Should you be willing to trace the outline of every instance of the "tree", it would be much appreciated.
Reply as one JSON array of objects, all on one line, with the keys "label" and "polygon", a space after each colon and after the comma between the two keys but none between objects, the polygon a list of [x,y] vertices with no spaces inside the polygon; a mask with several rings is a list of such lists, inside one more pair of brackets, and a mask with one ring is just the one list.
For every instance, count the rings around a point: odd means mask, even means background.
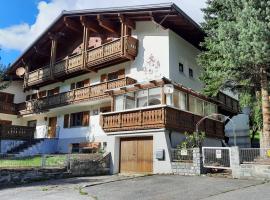
[{"label": "tree", "polygon": [[268,75],[270,59],[270,0],[207,0],[207,8],[203,10],[205,15],[205,21],[202,25],[207,35],[202,45],[205,51],[201,53],[198,59],[199,64],[203,67],[203,73],[201,79],[206,83],[205,93],[209,95],[214,95],[220,90],[228,89],[232,91],[243,92],[248,92],[252,95],[258,94],[261,98],[261,104],[263,120],[263,129],[262,136],[260,141],[261,147],[270,147],[270,115],[269,108],[270,108],[268,92]]},{"label": "tree", "polygon": [[1,63],[1,56],[0,59],[0,90],[2,90],[6,88],[7,87],[8,87],[10,81],[6,81],[6,71],[8,68],[4,65]]}]

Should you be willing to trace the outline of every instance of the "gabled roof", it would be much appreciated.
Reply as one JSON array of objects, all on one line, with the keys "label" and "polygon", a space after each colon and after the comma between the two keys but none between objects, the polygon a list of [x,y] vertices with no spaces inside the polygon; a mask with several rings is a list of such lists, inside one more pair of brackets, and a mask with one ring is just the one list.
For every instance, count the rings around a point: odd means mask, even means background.
[{"label": "gabled roof", "polygon": [[31,44],[11,66],[10,72],[15,70],[21,63],[23,58],[30,58],[34,51],[33,50],[35,46],[49,39],[48,32],[59,32],[63,26],[63,21],[65,17],[73,18],[75,20],[81,16],[94,17],[100,14],[106,18],[114,20],[118,20],[118,14],[122,14],[134,21],[149,21],[151,20],[159,24],[165,28],[169,28],[178,34],[196,47],[200,49],[199,44],[203,39],[205,35],[200,26],[181,10],[178,6],[173,3],[164,3],[162,4],[154,4],[134,6],[118,7],[95,9],[91,9],[68,11],[63,11],[41,35]]}]

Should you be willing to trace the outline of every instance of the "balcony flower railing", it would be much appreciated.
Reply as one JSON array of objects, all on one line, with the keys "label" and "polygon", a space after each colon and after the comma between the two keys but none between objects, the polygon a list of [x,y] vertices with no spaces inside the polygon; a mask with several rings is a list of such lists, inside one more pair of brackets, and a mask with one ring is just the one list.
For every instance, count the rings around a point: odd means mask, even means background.
[{"label": "balcony flower railing", "polygon": [[97,99],[101,98],[108,97],[108,94],[104,91],[116,88],[122,87],[136,83],[136,80],[133,79],[129,77],[119,79],[105,82],[89,86],[76,89],[70,91],[57,94],[50,96],[45,97],[34,100],[27,101],[26,104],[26,109],[20,112],[23,114],[42,111],[53,108],[70,104],[75,104],[73,103],[84,101]]},{"label": "balcony flower railing", "polygon": [[[100,118],[100,124],[105,132],[111,132],[122,131],[137,130],[156,129],[165,128],[175,130],[181,132],[194,132],[196,124],[202,117],[186,111],[181,110],[165,105],[155,106],[145,108],[141,108],[123,111],[117,112],[103,113]],[[199,125],[199,130],[205,132],[207,136],[213,137],[224,138],[224,124],[220,121],[212,119],[206,119]]]},{"label": "balcony flower railing", "polygon": [[27,85],[30,86],[51,80],[51,77],[57,78],[62,76],[66,74],[69,74],[83,70],[84,70],[83,63],[83,54],[85,53],[86,59],[86,66],[90,71],[92,67],[97,67],[110,62],[117,59],[121,59],[126,60],[137,55],[137,39],[133,38],[129,36],[123,37],[104,44],[98,47],[90,49],[86,51],[58,61],[54,65],[51,72],[50,66],[43,67],[29,73],[27,80]]}]

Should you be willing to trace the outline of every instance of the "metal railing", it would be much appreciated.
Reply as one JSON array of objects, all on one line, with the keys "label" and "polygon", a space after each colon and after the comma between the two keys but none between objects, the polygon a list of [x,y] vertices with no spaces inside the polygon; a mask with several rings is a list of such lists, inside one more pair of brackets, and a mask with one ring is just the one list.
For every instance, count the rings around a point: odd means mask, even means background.
[{"label": "metal railing", "polygon": [[171,149],[171,157],[173,162],[193,162],[193,149]]},{"label": "metal railing", "polygon": [[239,149],[239,155],[240,163],[242,164],[260,162],[268,162],[269,165],[270,163],[270,148],[243,148]]},{"label": "metal railing", "polygon": [[226,169],[230,169],[230,161],[231,151],[229,147],[203,147],[202,149],[203,161],[203,165],[205,168],[209,168]]}]

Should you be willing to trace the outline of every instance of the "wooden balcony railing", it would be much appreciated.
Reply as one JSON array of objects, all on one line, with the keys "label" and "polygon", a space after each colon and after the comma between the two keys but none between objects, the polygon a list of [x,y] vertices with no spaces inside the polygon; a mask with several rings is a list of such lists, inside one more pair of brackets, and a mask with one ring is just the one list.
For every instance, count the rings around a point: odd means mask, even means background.
[{"label": "wooden balcony railing", "polygon": [[[196,123],[203,117],[191,113],[167,106],[159,106],[157,107],[151,107],[133,110],[122,111],[120,112],[103,113],[100,118],[100,124],[105,132],[110,132],[123,131],[136,130],[155,129],[164,128],[174,130],[181,132],[194,132]],[[224,125],[222,122],[212,119],[205,119],[199,127],[199,130],[205,132],[208,137],[224,138]]]},{"label": "wooden balcony railing", "polygon": [[222,107],[226,108],[237,113],[239,112],[239,102],[235,99],[221,92],[219,92],[216,98],[216,100],[220,101],[222,103]]},{"label": "wooden balcony railing", "polygon": [[17,104],[12,103],[0,102],[0,113],[9,114],[17,114],[16,105]]},{"label": "wooden balcony railing", "polygon": [[5,139],[22,140],[30,140],[34,138],[35,128],[31,127],[24,126],[6,125],[0,125],[0,139]]},{"label": "wooden balcony railing", "polygon": [[26,104],[26,110],[20,110],[21,114],[25,114],[42,111],[52,108],[76,103],[77,102],[92,100],[106,97],[109,95],[104,91],[111,89],[122,87],[136,83],[136,80],[133,79],[128,77],[125,77],[125,78],[109,81],[90,86],[72,90],[67,92],[65,92],[50,96],[42,98],[35,100],[27,101]]},{"label": "wooden balcony railing", "polygon": [[[84,70],[83,65],[83,55],[85,52],[86,60],[86,67],[90,70],[93,68],[98,68],[102,66],[117,62],[124,61],[135,58],[137,54],[137,39],[133,38],[129,36],[123,37],[104,44],[98,47],[91,49],[87,50],[87,51],[64,59],[56,62],[53,67],[52,71],[54,79],[58,77],[61,77],[67,74],[72,74],[72,73]],[[47,67],[40,68],[36,70],[29,73],[26,86],[30,86],[38,84],[51,80],[51,74],[50,66],[45,66]]]}]

